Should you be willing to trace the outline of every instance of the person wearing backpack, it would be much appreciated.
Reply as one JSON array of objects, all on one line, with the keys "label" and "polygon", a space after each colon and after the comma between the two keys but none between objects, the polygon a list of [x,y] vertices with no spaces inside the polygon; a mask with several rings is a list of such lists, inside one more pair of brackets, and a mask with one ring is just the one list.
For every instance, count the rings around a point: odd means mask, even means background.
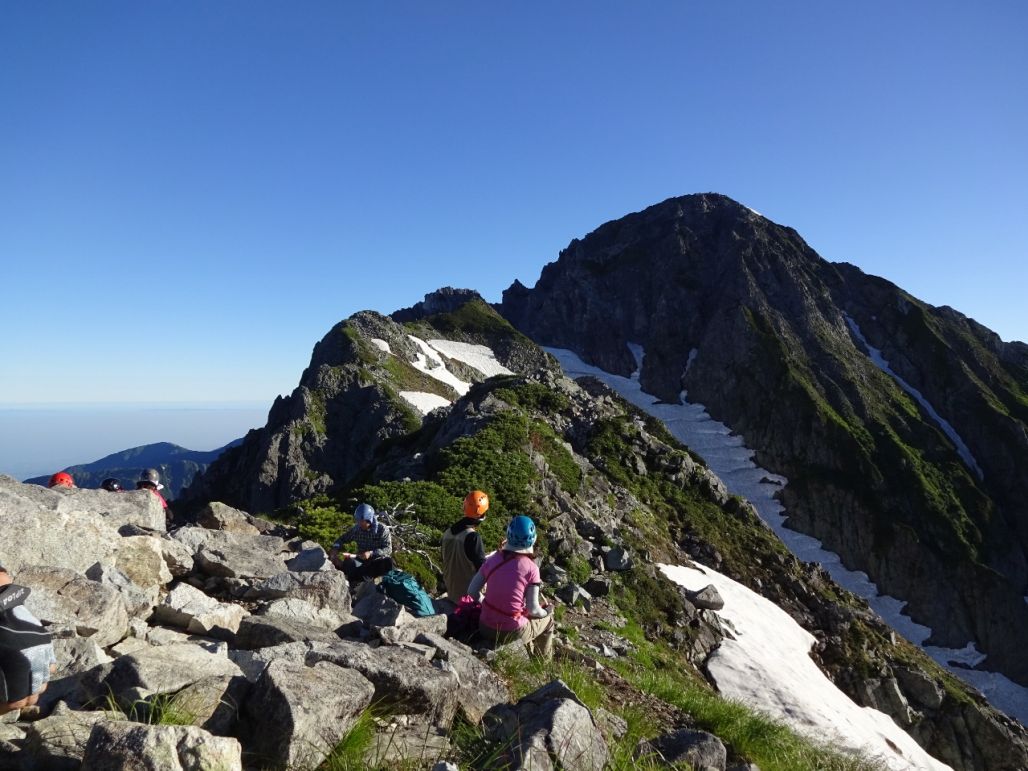
[{"label": "person wearing backpack", "polygon": [[532,555],[536,536],[536,526],[528,516],[520,515],[513,518],[508,526],[505,546],[489,557],[472,579],[467,592],[476,597],[485,589],[479,624],[479,634],[485,638],[501,644],[518,640],[524,641],[530,654],[548,660],[552,658],[554,624],[552,614],[540,604],[541,575]]},{"label": "person wearing backpack", "polygon": [[[355,524],[334,542],[328,556],[336,566],[343,571],[350,583],[355,584],[368,578],[381,577],[393,569],[391,532],[388,527],[378,521],[375,509],[367,503],[360,503],[354,513]],[[352,553],[339,551],[342,544],[355,541],[358,552]]]},{"label": "person wearing backpack", "polygon": [[464,596],[468,594],[468,586],[474,576],[486,560],[482,538],[477,530],[486,516],[490,503],[487,494],[479,490],[472,490],[465,498],[463,504],[464,517],[443,532],[441,544],[443,577],[448,599],[455,604]]}]

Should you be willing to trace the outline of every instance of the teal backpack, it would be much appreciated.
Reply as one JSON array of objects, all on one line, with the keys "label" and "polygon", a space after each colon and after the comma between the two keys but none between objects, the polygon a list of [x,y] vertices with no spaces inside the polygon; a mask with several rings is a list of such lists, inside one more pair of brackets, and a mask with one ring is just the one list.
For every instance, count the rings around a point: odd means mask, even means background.
[{"label": "teal backpack", "polygon": [[436,614],[432,599],[414,576],[404,571],[397,569],[393,569],[381,577],[380,587],[390,598],[403,605],[417,617],[422,617]]}]

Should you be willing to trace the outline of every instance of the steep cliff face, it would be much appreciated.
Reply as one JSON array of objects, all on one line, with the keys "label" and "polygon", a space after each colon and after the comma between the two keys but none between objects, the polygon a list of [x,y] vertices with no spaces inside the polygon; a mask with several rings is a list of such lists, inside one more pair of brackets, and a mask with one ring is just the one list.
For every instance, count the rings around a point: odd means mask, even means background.
[{"label": "steep cliff face", "polygon": [[791,479],[783,494],[794,527],[819,537],[852,568],[867,570],[883,591],[909,600],[912,617],[934,628],[937,643],[961,646],[971,638],[990,656],[987,665],[1028,684],[1028,608],[1022,598],[1028,591],[1027,489],[1028,346],[1001,342],[994,334],[954,311],[929,307],[887,282],[821,259],[793,230],[775,224],[722,195],[696,195],[673,199],[603,226],[583,239],[573,241],[530,290],[517,283],[505,292],[500,310],[514,325],[541,344],[569,348],[606,370],[627,375],[636,365],[627,343],[645,347],[640,380],[647,391],[675,402],[683,389],[757,449],[761,464]]}]

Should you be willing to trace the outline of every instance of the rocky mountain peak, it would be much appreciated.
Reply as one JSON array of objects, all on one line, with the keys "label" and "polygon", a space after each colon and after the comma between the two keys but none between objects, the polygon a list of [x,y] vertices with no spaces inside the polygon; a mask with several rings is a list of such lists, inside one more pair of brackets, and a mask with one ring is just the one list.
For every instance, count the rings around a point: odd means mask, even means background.
[{"label": "rocky mountain peak", "polygon": [[393,321],[402,322],[416,321],[432,315],[453,313],[472,300],[484,301],[480,294],[475,290],[449,287],[443,287],[435,291],[426,294],[423,300],[411,307],[398,310],[392,314]]}]

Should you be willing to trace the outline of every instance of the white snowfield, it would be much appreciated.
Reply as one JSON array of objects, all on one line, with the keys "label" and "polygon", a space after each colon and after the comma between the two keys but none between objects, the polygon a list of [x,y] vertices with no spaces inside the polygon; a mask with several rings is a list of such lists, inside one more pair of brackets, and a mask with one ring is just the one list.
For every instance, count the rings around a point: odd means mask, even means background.
[{"label": "white snowfield", "polygon": [[415,391],[400,391],[398,395],[410,404],[422,415],[424,415],[439,407],[449,406],[452,403],[447,399],[443,397],[432,393]]},{"label": "white snowfield", "polygon": [[894,379],[899,386],[919,403],[953,443],[958,453],[968,467],[972,469],[980,480],[984,478],[983,472],[970,450],[952,425],[941,417],[938,413],[922,394],[892,370],[889,363],[882,355],[880,350],[870,345],[857,324],[852,318],[844,314],[845,321],[856,338],[863,344],[871,361],[880,369]]},{"label": "white snowfield", "polygon": [[[689,402],[683,390],[681,404],[660,403],[657,398],[642,391],[637,370],[629,377],[618,376],[584,363],[574,352],[563,349],[544,348],[556,357],[567,375],[574,378],[589,374],[604,382],[628,401],[662,421],[674,437],[703,457],[709,468],[723,480],[728,490],[749,500],[762,518],[798,559],[821,564],[838,584],[860,596],[894,629],[915,644],[922,645],[931,635],[931,629],[915,622],[902,612],[907,602],[880,593],[865,572],[847,570],[838,555],[823,548],[820,540],[785,527],[787,516],[783,506],[775,497],[788,480],[757,466],[752,460],[754,453],[724,424],[712,419],[703,405]],[[926,653],[966,682],[980,690],[992,705],[1028,725],[1028,690],[998,673],[965,669],[981,662],[985,657],[970,644],[963,649],[925,648]],[[644,352],[640,345],[628,344],[640,368]],[[690,366],[699,354],[693,349],[688,358]]]},{"label": "white snowfield", "polygon": [[476,369],[488,378],[497,375],[509,375],[514,373],[498,361],[493,351],[488,346],[438,339],[427,341],[435,350],[450,358],[460,361]]},{"label": "white snowfield", "polygon": [[[514,374],[499,363],[492,350],[485,346],[437,339],[426,341],[412,335],[407,336],[419,349],[416,360],[410,363],[418,370],[452,387],[461,397],[469,391],[470,384],[462,380],[447,368],[442,356],[463,362],[477,370],[487,377],[499,374]],[[451,401],[436,394],[418,391],[401,391],[400,396],[423,415],[439,407],[451,405]],[[385,353],[392,353],[389,343],[373,337],[370,342]]]},{"label": "white snowfield", "polygon": [[412,335],[407,336],[415,343],[420,350],[417,360],[411,363],[415,368],[452,387],[462,396],[469,390],[471,385],[461,380],[447,369],[443,361],[436,350],[427,342]]},{"label": "white snowfield", "polygon": [[726,604],[717,614],[733,631],[735,639],[725,639],[708,659],[707,667],[721,695],[755,707],[820,743],[882,760],[889,769],[921,769],[937,771],[951,768],[932,757],[884,713],[856,705],[824,675],[808,655],[816,639],[798,625],[776,605],[731,579],[705,566],[699,569],[661,564],[660,569],[673,581],[693,591],[714,584]]}]

